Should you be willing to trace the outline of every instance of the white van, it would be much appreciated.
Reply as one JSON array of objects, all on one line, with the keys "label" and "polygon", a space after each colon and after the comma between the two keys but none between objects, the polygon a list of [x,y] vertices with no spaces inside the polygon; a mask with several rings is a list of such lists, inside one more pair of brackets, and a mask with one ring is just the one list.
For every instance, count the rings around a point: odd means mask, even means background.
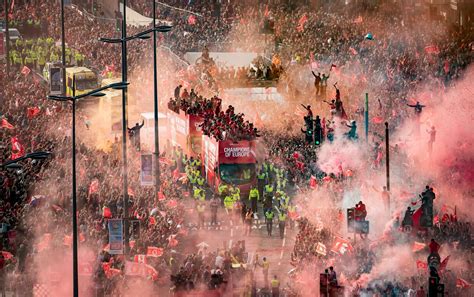
[{"label": "white van", "polygon": [[[9,28],[9,37],[11,42],[15,42],[18,39],[22,39],[20,32],[15,28]],[[6,41],[6,29],[2,27],[1,32],[4,33],[4,41]]]}]

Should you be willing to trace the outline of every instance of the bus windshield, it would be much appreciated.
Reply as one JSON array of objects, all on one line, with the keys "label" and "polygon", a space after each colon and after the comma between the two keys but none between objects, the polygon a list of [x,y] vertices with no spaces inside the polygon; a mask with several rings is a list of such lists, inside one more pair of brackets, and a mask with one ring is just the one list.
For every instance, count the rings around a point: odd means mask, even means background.
[{"label": "bus windshield", "polygon": [[219,167],[220,176],[223,181],[228,184],[242,185],[251,182],[255,177],[255,164],[221,164]]}]

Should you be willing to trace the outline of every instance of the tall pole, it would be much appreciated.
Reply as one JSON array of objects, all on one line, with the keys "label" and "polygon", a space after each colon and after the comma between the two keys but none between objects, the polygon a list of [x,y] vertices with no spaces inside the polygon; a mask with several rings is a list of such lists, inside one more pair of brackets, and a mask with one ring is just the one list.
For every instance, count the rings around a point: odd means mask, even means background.
[{"label": "tall pole", "polygon": [[65,26],[64,5],[64,0],[61,0],[61,38],[62,58],[62,82],[63,94],[67,93],[66,92],[66,56],[65,49],[66,51],[65,44]]},{"label": "tall pole", "polygon": [[386,183],[387,191],[390,191],[390,167],[389,148],[389,135],[388,122],[385,122],[385,135],[386,153]]},{"label": "tall pole", "polygon": [[[8,0],[4,0],[5,16],[5,28],[6,48],[6,72],[7,82],[10,80],[8,80],[10,73],[10,53],[9,55],[10,49],[10,45],[9,26],[9,13]],[[0,42],[4,42],[2,41],[0,41]]]},{"label": "tall pole", "polygon": [[365,100],[365,134],[366,142],[368,142],[369,120],[369,110],[368,97],[368,93],[366,93]]},{"label": "tall pole", "polygon": [[[77,224],[77,208],[76,199],[77,201],[76,192],[76,123],[76,101],[74,98],[72,101],[72,213],[73,235],[73,297],[79,297],[78,282],[78,248],[77,241],[78,243]],[[75,80],[75,76],[74,74],[73,79],[72,97],[75,98],[75,91],[76,87]]]},{"label": "tall pole", "polygon": [[[129,238],[128,215],[128,176],[127,153],[127,148],[126,143],[128,123],[127,122],[127,88],[123,88],[122,91],[122,147],[123,169],[123,209],[124,231],[124,253],[127,254],[129,247]],[[122,31],[121,37],[122,39],[122,80],[123,82],[127,81],[127,54],[126,33],[126,0],[123,0],[123,8]]]},{"label": "tall pole", "polygon": [[[159,149],[159,138],[158,115],[158,104],[159,106],[158,97],[158,92],[157,69],[157,33],[154,29],[153,34],[153,55],[154,77],[154,132],[155,144],[154,142],[155,147],[154,152],[155,150],[155,199],[157,197],[160,185],[160,175],[159,154],[160,156]],[[156,25],[156,1],[152,0],[153,2],[153,27],[157,26]]]}]

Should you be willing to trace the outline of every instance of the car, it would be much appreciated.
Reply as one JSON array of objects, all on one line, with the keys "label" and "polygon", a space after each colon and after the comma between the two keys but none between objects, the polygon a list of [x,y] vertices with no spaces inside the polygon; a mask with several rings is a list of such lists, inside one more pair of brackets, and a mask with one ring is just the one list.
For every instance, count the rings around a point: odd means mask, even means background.
[{"label": "car", "polygon": [[[10,40],[11,42],[15,42],[18,39],[22,39],[22,37],[18,29],[14,28],[9,28],[9,34]],[[4,33],[4,40],[6,40],[6,29],[2,27],[1,32]]]}]

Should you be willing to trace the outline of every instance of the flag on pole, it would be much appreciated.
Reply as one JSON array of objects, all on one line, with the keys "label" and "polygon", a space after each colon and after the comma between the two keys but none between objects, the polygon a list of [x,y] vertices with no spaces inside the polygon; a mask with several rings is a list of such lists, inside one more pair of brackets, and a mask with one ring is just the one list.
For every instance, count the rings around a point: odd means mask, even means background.
[{"label": "flag on pole", "polygon": [[164,251],[163,248],[149,246],[148,248],[147,246],[147,256],[150,257],[160,257],[162,256]]},{"label": "flag on pole", "polygon": [[7,119],[3,118],[2,118],[0,122],[0,127],[3,128],[10,129],[14,129],[15,127],[11,124],[9,123]]},{"label": "flag on pole", "polygon": [[23,146],[19,141],[17,137],[15,136],[16,137],[11,137],[12,152],[11,159],[13,160],[21,157],[25,154],[25,150]]},{"label": "flag on pole", "polygon": [[440,272],[444,270],[445,269],[446,269],[450,256],[449,254],[445,259],[444,258],[440,264],[439,269]]}]

